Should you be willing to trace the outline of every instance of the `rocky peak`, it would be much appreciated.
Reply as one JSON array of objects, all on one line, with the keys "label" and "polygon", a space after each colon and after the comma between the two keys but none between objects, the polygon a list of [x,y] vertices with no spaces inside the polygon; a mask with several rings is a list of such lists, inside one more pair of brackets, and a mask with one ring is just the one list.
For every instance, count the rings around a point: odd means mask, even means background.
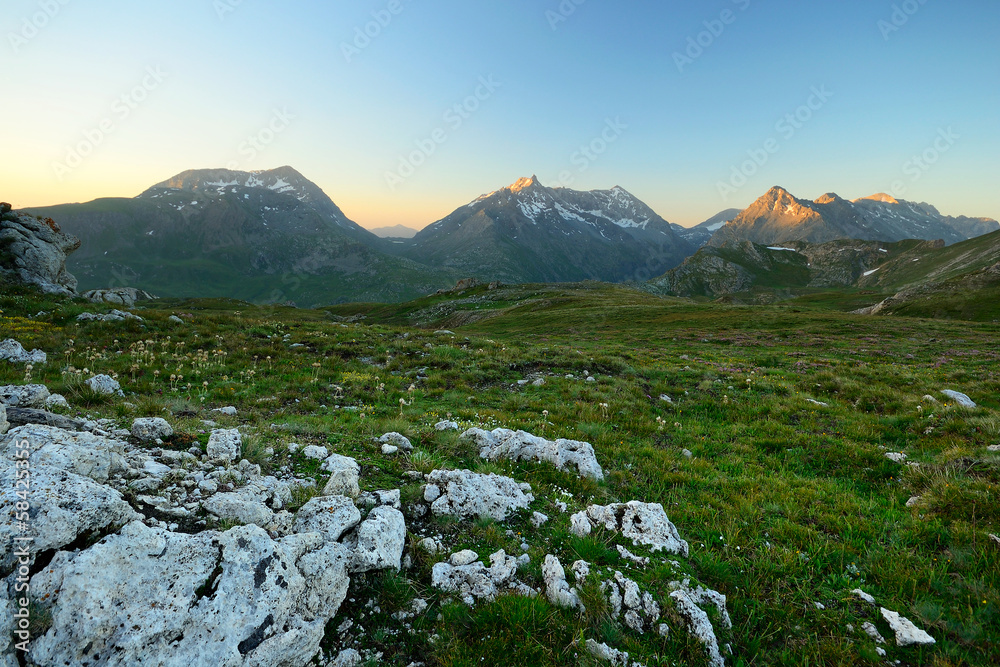
[{"label": "rocky peak", "polygon": [[537,176],[533,175],[529,178],[525,177],[521,178],[508,188],[512,193],[518,193],[522,191],[536,186],[539,187],[543,187],[539,181]]},{"label": "rocky peak", "polygon": [[854,200],[856,202],[869,200],[879,202],[891,204],[900,204],[900,201],[886,193],[878,193],[873,195]]},{"label": "rocky peak", "polygon": [[845,200],[835,193],[826,193],[820,197],[815,200],[815,204],[847,203]]}]

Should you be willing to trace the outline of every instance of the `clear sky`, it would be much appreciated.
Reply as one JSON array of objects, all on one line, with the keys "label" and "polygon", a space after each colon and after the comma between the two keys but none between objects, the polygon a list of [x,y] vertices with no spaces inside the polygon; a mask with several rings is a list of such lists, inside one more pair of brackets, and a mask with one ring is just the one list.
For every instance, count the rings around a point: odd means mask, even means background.
[{"label": "clear sky", "polygon": [[228,166],[251,171],[289,164],[322,187],[352,219],[367,227],[396,224],[423,227],[476,197],[535,173],[544,184],[588,189],[624,186],[673,223],[694,224],[725,208],[746,206],[774,184],[811,200],[830,190],[850,199],[882,191],[937,205],[944,213],[1000,217],[1000,39],[1000,4],[994,0],[617,0],[357,0],[352,2],[253,0],[6,0],[0,29],[3,94],[0,197],[19,207],[134,195],[186,169]]}]

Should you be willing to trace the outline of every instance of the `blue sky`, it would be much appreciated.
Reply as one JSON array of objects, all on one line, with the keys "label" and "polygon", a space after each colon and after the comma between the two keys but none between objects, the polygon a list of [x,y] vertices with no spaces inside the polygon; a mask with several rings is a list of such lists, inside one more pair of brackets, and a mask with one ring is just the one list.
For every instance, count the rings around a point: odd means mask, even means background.
[{"label": "blue sky", "polygon": [[[704,2],[577,0],[288,2],[272,0],[184,0],[156,3],[115,0],[8,0],[0,28],[0,62],[6,97],[0,196],[20,207],[132,195],[185,169],[230,166],[251,170],[290,164],[320,185],[354,219],[367,227],[399,223],[421,228],[476,197],[528,175],[580,189],[626,187],[669,220],[692,225],[728,207],[742,208],[776,183],[809,200],[831,190],[851,199],[881,191],[935,204],[945,213],[1000,217],[998,109],[1000,105],[1000,4],[990,0],[812,0],[715,0]],[[355,40],[367,28],[374,38]]]}]

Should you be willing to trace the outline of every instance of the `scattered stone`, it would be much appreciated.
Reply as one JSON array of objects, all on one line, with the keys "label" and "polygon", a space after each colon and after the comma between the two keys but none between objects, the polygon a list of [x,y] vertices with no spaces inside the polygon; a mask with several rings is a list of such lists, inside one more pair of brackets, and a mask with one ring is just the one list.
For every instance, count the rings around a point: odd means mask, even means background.
[{"label": "scattered stone", "polygon": [[354,459],[332,453],[321,465],[321,469],[332,474],[323,491],[323,495],[344,495],[356,498],[360,493],[359,481],[360,467]]},{"label": "scattered stone", "polygon": [[935,404],[939,403],[939,402],[934,396],[930,395],[924,395],[921,400],[921,402],[925,402]]},{"label": "scattered stone", "polygon": [[870,622],[864,622],[861,627],[862,631],[866,634],[878,644],[886,644],[885,640],[874,625]]},{"label": "scattered stone", "polygon": [[643,667],[638,663],[634,662],[630,663],[629,653],[614,649],[603,643],[599,643],[592,639],[588,639],[585,645],[589,653],[600,660],[606,661],[612,667]]},{"label": "scattered stone", "polygon": [[452,566],[461,567],[471,564],[479,560],[479,556],[475,551],[469,550],[462,550],[464,551],[457,552],[451,555],[449,562]]},{"label": "scattered stone", "polygon": [[535,387],[540,387],[545,386],[546,382],[545,378],[539,378],[530,383]]},{"label": "scattered stone", "polygon": [[7,419],[6,406],[0,403],[0,435],[7,433],[9,429],[10,425]]},{"label": "scattered stone", "polygon": [[447,330],[439,330],[434,332],[437,335],[452,335],[452,336],[456,335],[453,331]]},{"label": "scattered stone", "polygon": [[654,553],[662,550],[687,557],[689,550],[688,543],[681,539],[676,528],[669,520],[662,505],[632,501],[626,504],[615,504],[607,506],[591,505],[586,511],[571,516],[571,533],[581,537],[588,535],[595,527],[602,527],[608,530],[621,533],[625,538],[632,540],[634,546],[643,545],[648,546]]},{"label": "scattered stone", "polygon": [[356,573],[387,569],[399,570],[406,537],[405,521],[402,513],[394,508],[384,505],[375,508],[359,526],[356,531],[345,539],[344,544],[351,552],[348,564],[349,572]]},{"label": "scattered stone", "polygon": [[507,555],[503,549],[490,556],[490,568],[478,560],[465,566],[455,566],[445,562],[436,563],[432,569],[432,585],[444,591],[458,594],[467,605],[473,606],[477,600],[493,601],[502,591],[513,590],[527,594],[531,589],[514,581],[517,569],[517,559]]},{"label": "scattered stone", "polygon": [[242,446],[242,438],[240,432],[236,429],[217,429],[212,431],[207,445],[206,452],[210,459],[221,460],[228,462],[232,462],[241,456]]},{"label": "scattered stone", "polygon": [[850,592],[861,600],[873,606],[877,606],[876,601],[874,597],[866,593],[860,589],[855,589]]},{"label": "scattered stone", "polygon": [[338,653],[337,657],[327,664],[327,667],[359,667],[364,662],[362,657],[355,649],[346,649]]},{"label": "scattered stone", "polygon": [[987,449],[990,452],[1000,452],[1000,445],[991,445],[993,446],[988,446]]},{"label": "scattered stone", "polygon": [[578,583],[582,583],[590,574],[590,566],[586,561],[578,560],[572,564],[571,569],[574,573],[575,578]]},{"label": "scattered stone", "polygon": [[879,609],[883,617],[888,623],[895,634],[897,645],[903,647],[914,645],[931,645],[937,642],[926,632],[918,628],[910,621],[906,618],[901,616],[897,613],[884,608]]},{"label": "scattered stone", "polygon": [[383,444],[381,447],[381,451],[383,455],[387,456],[391,456],[397,454],[399,450],[399,448],[393,445],[387,444]]},{"label": "scattered stone", "polygon": [[583,610],[584,607],[575,588],[571,588],[567,582],[564,569],[557,558],[551,555],[546,555],[542,568],[542,573],[546,589],[546,596],[551,603],[557,606]]},{"label": "scattered stone", "polygon": [[912,496],[906,503],[906,508],[910,508],[918,506],[921,502],[923,496]]},{"label": "scattered stone", "polygon": [[184,324],[184,320],[179,317],[175,315],[172,315],[167,318],[167,322],[168,321],[175,324]]},{"label": "scattered stone", "polygon": [[274,520],[274,512],[265,505],[260,495],[250,488],[244,488],[233,492],[217,493],[203,503],[204,509],[219,519],[237,522],[244,525],[255,525],[265,528]]},{"label": "scattered stone", "polygon": [[689,459],[693,459],[694,455],[691,451],[687,449],[683,449],[681,453],[685,458]]},{"label": "scattered stone", "polygon": [[905,463],[908,457],[905,453],[893,452],[888,452],[883,455],[888,459],[899,464]]},{"label": "scattered stone", "polygon": [[489,460],[507,459],[512,461],[531,460],[550,462],[561,470],[574,469],[581,477],[588,477],[599,481],[603,479],[603,470],[596,460],[593,446],[589,443],[563,439],[552,441],[521,431],[516,432],[506,429],[499,429],[489,432],[479,429],[471,429],[462,434],[462,439],[474,441],[480,450],[480,457]]},{"label": "scattered stone", "polygon": [[358,498],[358,503],[367,507],[388,506],[397,509],[401,509],[401,492],[398,488],[393,490],[380,490],[372,492],[362,492]]},{"label": "scattered stone", "polygon": [[347,532],[359,525],[361,518],[360,513],[350,498],[342,496],[325,496],[314,498],[307,502],[296,515],[293,529],[295,533],[319,532],[327,542],[336,542]]},{"label": "scattered stone", "polygon": [[47,360],[47,356],[45,352],[37,349],[27,352],[23,347],[20,342],[14,339],[7,339],[0,343],[0,360],[5,360],[11,363],[45,364]]},{"label": "scattered stone", "polygon": [[313,445],[309,445],[302,449],[302,454],[305,458],[315,460],[325,460],[329,457],[330,453],[326,447]]},{"label": "scattered stone", "polygon": [[130,320],[141,322],[145,320],[140,317],[128,312],[115,309],[107,313],[97,314],[88,312],[80,314],[76,319],[80,322],[122,322]]},{"label": "scattered stone", "polygon": [[215,413],[221,414],[226,416],[235,417],[238,413],[236,408],[232,406],[227,406],[211,410]]},{"label": "scattered stone", "polygon": [[651,562],[648,557],[641,557],[637,556],[621,545],[616,545],[616,549],[623,560],[629,561],[637,565],[648,566]]},{"label": "scattered stone", "polygon": [[993,541],[993,542],[999,546],[1000,546],[1000,536],[999,536],[992,534],[988,534],[988,538]]},{"label": "scattered stone", "polygon": [[806,399],[806,401],[810,403],[819,407],[825,407],[823,408],[829,407],[829,404],[812,399]]},{"label": "scattered stone", "polygon": [[669,396],[665,394],[664,394],[660,396],[660,401],[665,402],[669,404],[673,404],[674,403],[673,399]]},{"label": "scattered stone", "polygon": [[95,392],[100,394],[124,396],[120,384],[108,375],[101,374],[90,378],[87,382],[88,386]]},{"label": "scattered stone", "polygon": [[428,553],[432,555],[436,554],[440,549],[438,543],[432,538],[428,537],[421,540],[418,544],[419,547],[423,549]]},{"label": "scattered stone", "polygon": [[534,512],[532,516],[531,521],[532,525],[537,528],[543,525],[548,522],[549,518],[545,515],[538,512]]},{"label": "scattered stone", "polygon": [[951,390],[942,390],[940,393],[955,401],[960,407],[971,409],[977,408],[977,404],[968,396],[959,392]]},{"label": "scattered stone", "polygon": [[174,431],[168,422],[161,418],[138,418],[133,421],[131,429],[131,434],[143,443],[151,443],[156,441],[165,439],[173,435]]},{"label": "scattered stone", "polygon": [[62,409],[66,410],[70,409],[70,405],[65,397],[59,394],[52,394],[45,400],[44,407],[49,410],[58,409]]},{"label": "scattered stone", "polygon": [[395,447],[399,450],[409,452],[413,450],[413,446],[409,439],[401,434],[394,432],[383,435],[378,442],[384,445],[387,444]]},{"label": "scattered stone", "polygon": [[458,423],[454,421],[440,421],[434,425],[437,431],[446,431],[453,430],[457,431],[460,427]]},{"label": "scattered stone", "polygon": [[530,485],[521,485],[512,479],[492,474],[488,475],[477,474],[467,470],[459,471],[434,470],[428,477],[429,482],[440,489],[442,495],[431,503],[431,511],[436,515],[446,515],[470,518],[475,517],[490,517],[498,521],[504,521],[515,511],[527,508],[534,499],[530,492]]}]

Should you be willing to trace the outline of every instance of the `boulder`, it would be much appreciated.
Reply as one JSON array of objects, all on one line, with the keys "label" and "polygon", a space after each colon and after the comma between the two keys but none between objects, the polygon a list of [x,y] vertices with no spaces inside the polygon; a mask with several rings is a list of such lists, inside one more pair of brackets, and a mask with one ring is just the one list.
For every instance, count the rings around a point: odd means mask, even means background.
[{"label": "boulder", "polygon": [[50,393],[46,386],[36,384],[34,385],[12,385],[0,386],[0,400],[6,407],[16,407],[44,409],[46,400],[50,397]]},{"label": "boulder", "polygon": [[107,395],[111,395],[124,396],[119,383],[108,375],[101,374],[90,378],[87,382],[88,386],[96,393]]},{"label": "boulder", "polygon": [[431,505],[432,512],[437,515],[447,515],[467,518],[478,517],[482,518],[489,517],[501,522],[518,510],[527,508],[534,499],[530,485],[522,485],[512,479],[492,474],[488,475],[477,474],[467,470],[459,471],[434,470],[428,477],[430,483],[440,489],[441,494]]},{"label": "boulder", "polygon": [[671,593],[670,597],[677,611],[683,620],[690,634],[704,646],[708,661],[709,667],[724,667],[725,663],[720,651],[716,634],[708,616],[689,596],[684,590],[678,590]]},{"label": "boulder", "polygon": [[335,495],[344,495],[356,498],[360,492],[359,482],[360,472],[360,467],[353,458],[332,454],[322,464],[321,469],[332,474],[323,491],[326,496]]},{"label": "boulder", "polygon": [[959,406],[964,408],[973,409],[977,407],[977,404],[968,396],[959,392],[951,390],[942,390],[940,393],[951,399]]},{"label": "boulder", "polygon": [[379,440],[380,444],[393,446],[405,452],[410,452],[413,450],[413,446],[409,439],[401,434],[394,432],[383,435]]},{"label": "boulder", "polygon": [[587,651],[593,656],[604,662],[612,667],[643,667],[640,663],[634,662],[630,662],[630,657],[628,653],[613,648],[604,643],[600,643],[592,639],[588,639],[585,644]]},{"label": "boulder", "polygon": [[607,506],[590,506],[584,511],[571,516],[571,533],[580,536],[588,535],[594,528],[602,527],[608,530],[621,533],[624,537],[631,540],[635,546],[642,545],[649,547],[652,552],[665,551],[687,557],[689,550],[688,543],[681,539],[676,528],[669,520],[661,504],[632,501],[625,504],[615,504]]},{"label": "boulder", "polygon": [[349,498],[342,496],[325,496],[311,499],[300,509],[296,516],[293,530],[297,533],[316,532],[320,533],[327,542],[336,542],[348,531],[358,525],[361,519],[361,514]]},{"label": "boulder", "polygon": [[897,645],[903,647],[914,645],[931,645],[937,643],[929,634],[915,626],[912,622],[896,613],[885,608],[880,608],[881,614],[895,634]]},{"label": "boulder", "polygon": [[7,433],[9,429],[10,425],[7,419],[6,406],[0,403],[0,435]]},{"label": "boulder", "polygon": [[132,435],[142,442],[149,443],[168,438],[172,436],[174,432],[172,428],[168,422],[161,418],[138,418],[133,421],[131,429]]},{"label": "boulder", "polygon": [[391,507],[383,505],[375,508],[353,533],[344,540],[344,544],[351,553],[349,558],[348,569],[351,573],[356,573],[387,569],[400,569],[402,554],[405,546],[406,534],[405,520],[401,512]]},{"label": "boulder", "polygon": [[613,618],[618,619],[623,613],[625,625],[637,633],[641,634],[655,626],[660,619],[661,611],[659,606],[655,601],[650,593],[642,591],[636,582],[626,577],[621,572],[616,571],[611,579],[602,582],[601,589],[607,598]]},{"label": "boulder", "polygon": [[305,665],[318,653],[326,625],[345,598],[349,582],[346,566],[347,553],[340,544],[326,543],[316,534],[294,535],[275,542],[258,526],[239,527],[222,534],[210,531],[191,536],[149,528],[137,522],[92,547],[76,554],[60,553],[47,570],[32,580],[32,592],[51,603],[52,627],[33,641],[28,658],[34,664],[77,664],[111,661],[119,665]]},{"label": "boulder", "polygon": [[46,353],[40,350],[36,349],[29,352],[15,339],[7,339],[0,343],[0,360],[5,360],[12,363],[41,364],[46,363],[47,359]]},{"label": "boulder", "polygon": [[94,313],[82,313],[77,317],[77,321],[82,322],[122,322],[131,320],[140,322],[144,321],[141,317],[125,311],[115,309],[105,313],[96,314]]},{"label": "boulder", "polygon": [[80,240],[72,236],[62,233],[57,224],[50,219],[41,220],[26,214],[9,212],[0,217],[0,275],[10,281],[39,287],[43,292],[68,296],[75,296],[78,281],[66,269],[66,257],[80,247]]},{"label": "boulder", "polygon": [[210,459],[222,460],[227,462],[231,462],[241,457],[242,448],[242,438],[240,432],[236,429],[216,429],[211,432],[206,452]]},{"label": "boulder", "polygon": [[0,456],[9,459],[13,458],[19,441],[27,441],[30,446],[32,466],[49,466],[89,478],[99,483],[106,483],[111,476],[125,472],[128,468],[124,456],[126,443],[86,432],[74,432],[47,425],[30,424],[12,429],[0,439]]},{"label": "boulder", "polygon": [[228,406],[220,408],[214,409],[211,412],[221,414],[226,416],[235,417],[238,413],[236,408],[232,406]]},{"label": "boulder", "polygon": [[92,290],[82,293],[82,297],[93,303],[104,303],[123,307],[124,308],[133,308],[138,301],[155,299],[156,297],[145,291],[140,289],[128,287],[115,288]]},{"label": "boulder", "polygon": [[203,503],[204,510],[221,520],[234,521],[244,525],[255,525],[266,528],[274,519],[274,512],[267,507],[262,497],[255,489],[245,488],[233,492],[217,493]]},{"label": "boulder", "polygon": [[309,445],[302,449],[302,455],[306,458],[316,460],[326,460],[329,456],[329,450],[325,447],[313,445]]},{"label": "boulder", "polygon": [[462,434],[463,439],[474,441],[479,448],[481,458],[489,460],[507,459],[512,461],[529,460],[542,461],[551,463],[561,470],[568,471],[572,470],[582,477],[589,477],[598,481],[603,479],[603,470],[596,460],[593,446],[585,442],[562,439],[552,441],[521,431],[513,431],[506,429],[499,429],[489,432],[479,429],[471,429]]},{"label": "boulder", "polygon": [[436,422],[435,429],[440,432],[454,430],[456,431],[460,428],[457,422],[446,420]]}]

